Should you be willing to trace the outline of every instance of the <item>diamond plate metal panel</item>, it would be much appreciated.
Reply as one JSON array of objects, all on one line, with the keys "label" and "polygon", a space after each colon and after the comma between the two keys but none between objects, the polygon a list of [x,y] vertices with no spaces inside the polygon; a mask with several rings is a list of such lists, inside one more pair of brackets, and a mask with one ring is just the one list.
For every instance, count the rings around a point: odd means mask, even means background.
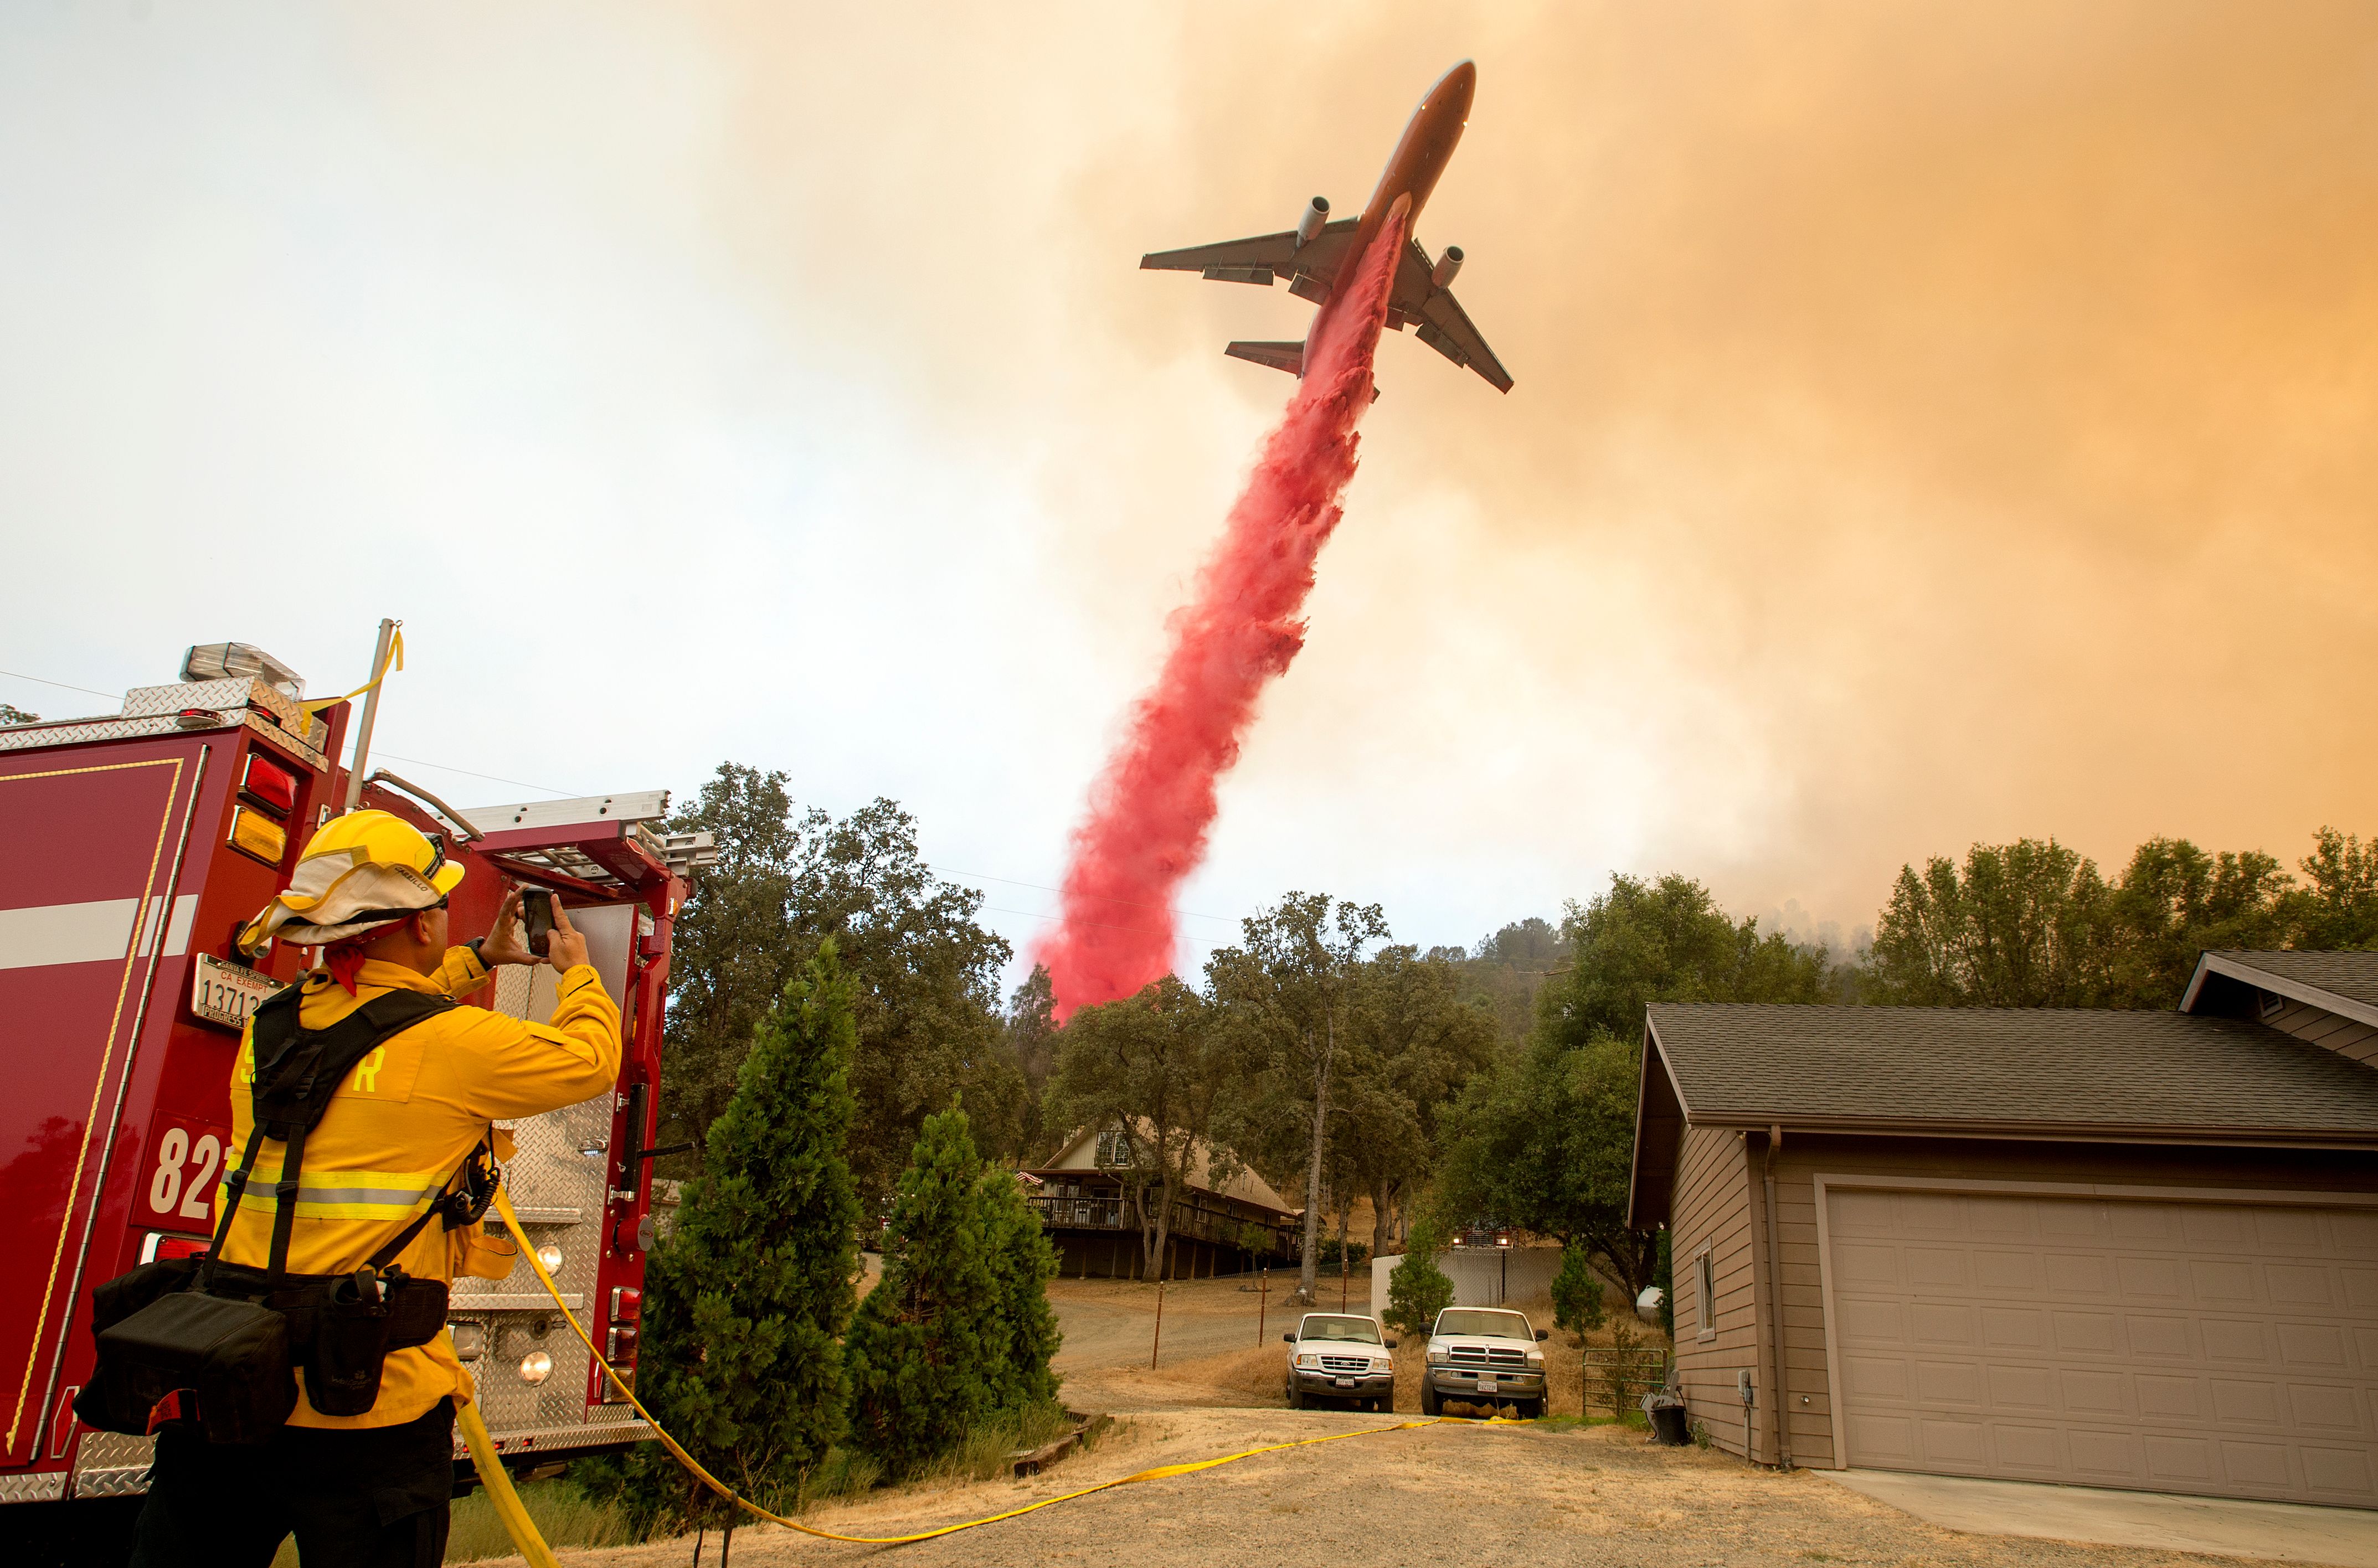
[{"label": "diamond plate metal panel", "polygon": [[254,704],[265,708],[279,720],[281,728],[294,736],[305,736],[311,717],[298,705],[266,682],[249,677],[227,677],[220,679],[132,688],[127,693],[120,713],[126,718],[173,713],[195,707],[234,712]]},{"label": "diamond plate metal panel", "polygon": [[0,1503],[60,1501],[66,1494],[66,1472],[61,1471],[0,1477]]},{"label": "diamond plate metal panel", "polygon": [[[487,1351],[470,1364],[490,1430],[509,1444],[515,1434],[615,1426],[634,1413],[627,1407],[587,1406],[587,1353],[523,1262],[502,1280],[458,1279],[450,1297],[449,1321],[475,1323],[485,1330]],[[523,1250],[556,1247],[562,1261],[550,1270],[564,1299],[582,1313],[595,1295],[608,1196],[609,1144],[617,1095],[607,1093],[578,1105],[509,1123],[517,1147],[505,1170],[505,1185],[522,1219]],[[588,937],[591,960],[615,1001],[620,998],[633,925],[632,905],[573,909],[571,918]],[[540,1023],[549,1023],[557,998],[551,970],[509,965],[496,972],[493,1010]],[[552,1358],[552,1371],[540,1383],[529,1385],[520,1376],[522,1359],[540,1351]]]},{"label": "diamond plate metal panel", "polygon": [[[653,1428],[624,1406],[617,1411],[596,1411],[586,1425],[495,1433],[490,1426],[498,1452],[505,1454],[559,1452],[619,1446],[650,1439],[655,1434]],[[458,1463],[470,1458],[466,1443],[458,1434],[453,1453]]]},{"label": "diamond plate metal panel", "polygon": [[153,1460],[153,1437],[86,1430],[78,1448],[69,1491],[73,1498],[104,1498],[139,1495],[147,1490],[149,1470]]},{"label": "diamond plate metal panel", "polygon": [[86,722],[0,728],[0,752],[95,741],[161,736],[241,726],[287,750],[318,771],[327,766],[319,747],[282,730],[258,715],[235,709],[239,713],[238,724],[201,724],[195,729],[184,725],[173,715],[93,719]]}]

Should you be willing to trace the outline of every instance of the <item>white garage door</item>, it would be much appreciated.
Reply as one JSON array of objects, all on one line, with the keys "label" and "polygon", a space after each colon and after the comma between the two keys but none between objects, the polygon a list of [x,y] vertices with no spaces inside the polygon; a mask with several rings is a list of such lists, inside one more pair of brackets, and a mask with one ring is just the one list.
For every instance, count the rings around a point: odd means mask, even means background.
[{"label": "white garage door", "polygon": [[1829,1311],[1838,1367],[1844,1458],[1856,1466],[2370,1506],[2378,1504],[2378,1214],[2341,1209],[1831,1189],[1826,1196]]}]

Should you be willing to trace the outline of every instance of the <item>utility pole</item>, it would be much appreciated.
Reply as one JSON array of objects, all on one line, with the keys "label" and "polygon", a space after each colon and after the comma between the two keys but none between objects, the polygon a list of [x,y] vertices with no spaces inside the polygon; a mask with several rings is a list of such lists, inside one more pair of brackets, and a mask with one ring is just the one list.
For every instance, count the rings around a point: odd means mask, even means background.
[{"label": "utility pole", "polygon": [[1159,1259],[1159,1287],[1151,1350],[1150,1371],[1157,1370],[1160,1343],[1161,1319],[1166,1271],[1162,1266]]},{"label": "utility pole", "polygon": [[1267,1293],[1268,1267],[1264,1265],[1259,1271],[1259,1296],[1258,1347],[1265,1343],[1265,1323],[1267,1311]]},{"label": "utility pole", "polygon": [[354,811],[358,805],[381,691],[380,683],[390,654],[390,642],[401,622],[389,618],[381,619],[371,670],[372,684],[366,697],[356,736],[342,809]]}]

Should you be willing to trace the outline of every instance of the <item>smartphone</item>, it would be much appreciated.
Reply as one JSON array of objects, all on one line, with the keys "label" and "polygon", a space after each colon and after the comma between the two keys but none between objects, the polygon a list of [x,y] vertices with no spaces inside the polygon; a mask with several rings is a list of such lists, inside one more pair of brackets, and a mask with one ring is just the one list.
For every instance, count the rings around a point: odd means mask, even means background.
[{"label": "smartphone", "polygon": [[551,932],[554,928],[554,895],[549,890],[523,889],[522,894],[521,912],[524,927],[526,947],[538,957],[548,956]]}]

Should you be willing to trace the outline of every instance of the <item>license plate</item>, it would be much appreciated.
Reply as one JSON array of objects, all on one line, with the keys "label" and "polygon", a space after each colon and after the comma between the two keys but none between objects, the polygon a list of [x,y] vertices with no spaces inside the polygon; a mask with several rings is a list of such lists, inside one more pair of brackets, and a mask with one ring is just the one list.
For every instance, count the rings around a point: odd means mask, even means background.
[{"label": "license plate", "polygon": [[1477,1383],[1477,1392],[1483,1394],[1493,1394],[1498,1391],[1498,1382],[1493,1377],[1481,1377]]},{"label": "license plate", "polygon": [[200,952],[194,966],[191,1010],[198,1018],[236,1031],[243,1029],[257,1005],[286,987],[282,984],[250,968]]},{"label": "license plate", "polygon": [[1353,1388],[1356,1384],[1356,1380],[1350,1376],[1339,1376],[1335,1379],[1335,1386],[1342,1388]]}]

